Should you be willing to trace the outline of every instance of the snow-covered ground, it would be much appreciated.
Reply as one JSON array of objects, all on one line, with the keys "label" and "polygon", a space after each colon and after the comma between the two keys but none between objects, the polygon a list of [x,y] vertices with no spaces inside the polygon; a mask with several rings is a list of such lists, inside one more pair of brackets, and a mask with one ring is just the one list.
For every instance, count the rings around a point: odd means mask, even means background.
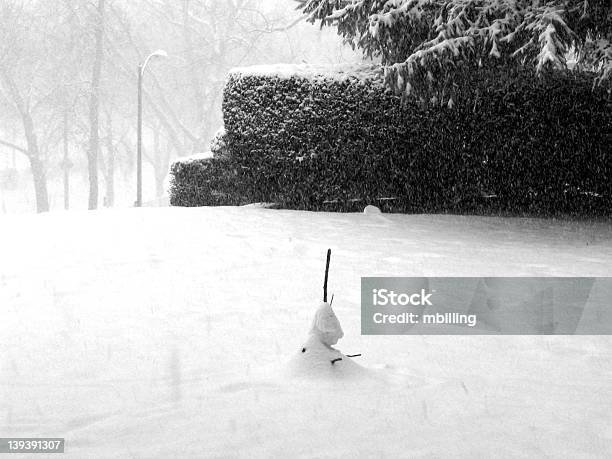
[{"label": "snow-covered ground", "polygon": [[[162,457],[608,457],[612,449],[612,338],[600,336],[360,336],[360,276],[524,276],[607,276],[612,274],[612,225],[607,223],[445,216],[330,214],[243,208],[145,208],[8,217],[0,218],[0,437],[65,437],[68,458]],[[345,335],[336,347],[347,354],[363,353],[352,362],[355,371],[311,375],[296,370],[313,315],[320,302],[326,248],[333,249],[329,287]]]}]

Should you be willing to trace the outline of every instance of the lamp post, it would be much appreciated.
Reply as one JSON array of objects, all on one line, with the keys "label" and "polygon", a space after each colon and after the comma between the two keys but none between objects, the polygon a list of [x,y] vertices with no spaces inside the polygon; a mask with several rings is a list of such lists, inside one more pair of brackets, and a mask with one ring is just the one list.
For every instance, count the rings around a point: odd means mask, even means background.
[{"label": "lamp post", "polygon": [[144,62],[138,65],[138,109],[137,132],[137,196],[135,204],[136,207],[142,207],[142,85],[144,73],[149,62],[154,57],[167,57],[167,53],[162,50],[156,50],[147,57]]}]

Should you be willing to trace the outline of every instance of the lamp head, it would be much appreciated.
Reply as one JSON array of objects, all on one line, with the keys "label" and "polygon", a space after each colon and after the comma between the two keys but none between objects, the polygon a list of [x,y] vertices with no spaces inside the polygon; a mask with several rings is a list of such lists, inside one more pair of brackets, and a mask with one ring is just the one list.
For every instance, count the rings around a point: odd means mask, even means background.
[{"label": "lamp head", "polygon": [[163,50],[159,49],[155,51],[151,54],[151,57],[157,56],[159,57],[163,57],[167,58],[168,56],[167,52]]},{"label": "lamp head", "polygon": [[166,52],[163,50],[159,49],[155,51],[148,55],[144,62],[138,67],[142,70],[140,72],[141,78],[143,74],[144,75],[145,71],[150,60],[155,57],[162,57],[167,58],[168,56]]}]

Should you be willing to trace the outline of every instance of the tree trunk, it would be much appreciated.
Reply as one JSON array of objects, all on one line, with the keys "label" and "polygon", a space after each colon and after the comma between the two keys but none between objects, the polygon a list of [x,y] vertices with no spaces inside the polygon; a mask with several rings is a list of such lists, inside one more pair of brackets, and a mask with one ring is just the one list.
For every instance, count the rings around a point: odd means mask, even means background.
[{"label": "tree trunk", "polygon": [[182,8],[183,16],[183,36],[187,58],[187,62],[189,63],[188,73],[191,78],[191,83],[194,93],[194,101],[196,116],[195,125],[199,125],[202,123],[204,116],[204,98],[202,92],[202,85],[199,79],[195,62],[197,62],[193,51],[194,48],[189,21],[189,16],[190,0],[183,0]]},{"label": "tree trunk", "polygon": [[155,174],[155,184],[156,198],[162,197],[164,193],[164,181],[168,172],[169,164],[169,153],[171,146],[170,140],[168,140],[166,149],[161,146],[159,131],[157,128],[154,132],[154,160],[153,162]]},{"label": "tree trunk", "polygon": [[69,211],[70,203],[70,170],[71,164],[69,159],[68,136],[68,110],[69,109],[65,108],[64,113],[64,120],[63,141],[64,155],[62,167],[63,169],[64,200],[64,209]]},{"label": "tree trunk", "polygon": [[115,152],[113,143],[112,128],[112,118],[109,114],[108,119],[107,145],[107,152],[108,156],[106,168],[106,207],[114,207],[114,178],[115,156]]},{"label": "tree trunk", "polygon": [[99,93],[100,79],[103,56],[104,13],[104,4],[105,0],[98,0],[97,12],[98,14],[95,24],[95,55],[92,74],[92,82],[89,109],[90,129],[90,136],[88,156],[89,190],[89,198],[88,209],[96,209],[98,204],[98,164],[99,142]]},{"label": "tree trunk", "polygon": [[15,104],[21,116],[22,121],[27,144],[27,150],[19,148],[29,159],[34,183],[36,202],[36,208],[38,213],[49,211],[49,204],[45,166],[40,156],[37,139],[34,129],[34,124],[27,105],[13,79],[8,73],[2,72],[0,75],[7,86]]},{"label": "tree trunk", "polygon": [[45,167],[40,155],[37,138],[34,129],[33,121],[28,111],[22,111],[22,118],[28,149],[28,156],[30,163],[33,179],[35,191],[37,213],[40,213],[49,211],[49,204],[47,188],[47,183]]},{"label": "tree trunk", "polygon": [[46,180],[46,173],[44,165],[40,158],[37,156],[30,155],[29,157],[31,170],[32,172],[35,191],[37,211],[40,213],[49,211],[49,205]]}]

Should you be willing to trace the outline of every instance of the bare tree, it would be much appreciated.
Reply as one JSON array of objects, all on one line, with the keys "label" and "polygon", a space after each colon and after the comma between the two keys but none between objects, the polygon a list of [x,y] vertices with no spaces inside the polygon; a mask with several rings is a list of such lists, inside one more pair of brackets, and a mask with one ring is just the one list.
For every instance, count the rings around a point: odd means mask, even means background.
[{"label": "bare tree", "polygon": [[[168,52],[169,58],[148,72],[143,91],[146,129],[144,143],[148,170],[155,182],[156,195],[163,191],[163,181],[172,157],[205,151],[212,137],[222,123],[221,111],[222,91],[230,67],[261,63],[300,61],[320,52],[313,51],[321,44],[313,38],[320,33],[303,23],[291,5],[272,6],[263,0],[135,0],[128,2],[117,0],[59,0],[52,2],[41,0],[1,0],[0,8],[0,144],[4,152],[17,152],[28,159],[34,182],[38,211],[47,210],[57,191],[63,188],[64,208],[83,202],[92,210],[99,205],[102,193],[108,206],[116,201],[133,202],[114,190],[134,182],[134,151],[136,107],[136,67],[150,51],[161,48]],[[71,175],[88,177],[85,190],[77,179],[71,183]],[[303,40],[303,33],[310,34],[311,39]],[[64,186],[55,186],[54,181],[63,181]],[[78,195],[88,193],[87,199]]]},{"label": "bare tree", "polygon": [[[19,7],[12,3],[7,2],[2,5],[2,11],[0,16],[2,21],[2,43],[0,63],[0,81],[4,98],[18,115],[22,125],[27,146],[23,147],[7,141],[1,141],[2,144],[22,153],[28,158],[33,178],[37,212],[45,212],[49,210],[49,204],[45,163],[40,151],[32,111],[32,101],[39,91],[35,87],[40,81],[35,74],[38,69],[26,58],[26,54],[36,55],[35,49],[27,47],[31,42],[25,38],[29,30],[27,24],[33,20],[24,7]],[[17,72],[21,73],[19,79],[15,76]]]},{"label": "bare tree", "polygon": [[89,209],[96,209],[98,205],[98,172],[99,136],[99,104],[100,80],[103,58],[105,6],[105,0],[98,0],[97,8],[95,18],[93,22],[95,29],[95,54],[92,71],[91,89],[89,105],[90,138],[89,142],[88,159],[89,187],[89,196],[88,205]]}]

